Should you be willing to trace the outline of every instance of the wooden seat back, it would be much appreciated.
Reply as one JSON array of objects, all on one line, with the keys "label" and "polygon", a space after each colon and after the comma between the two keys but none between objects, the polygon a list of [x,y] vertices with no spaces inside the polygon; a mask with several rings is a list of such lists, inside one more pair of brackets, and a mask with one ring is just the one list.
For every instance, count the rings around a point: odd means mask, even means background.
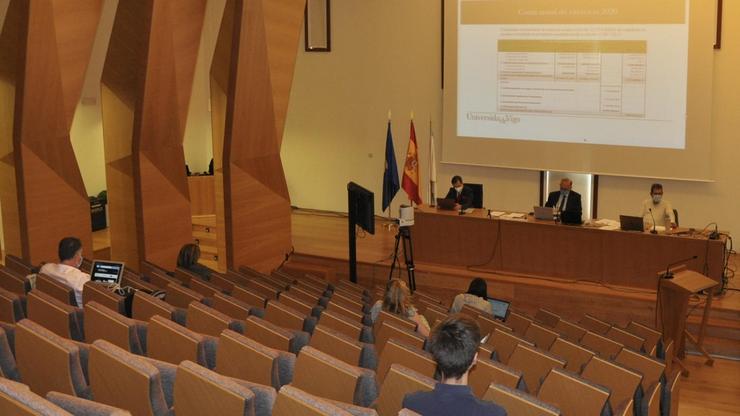
[{"label": "wooden seat back", "polygon": [[78,342],[83,340],[80,336],[83,332],[79,326],[76,317],[76,308],[60,301],[43,292],[38,291],[35,289],[28,293],[27,306],[28,318],[62,337],[70,339],[77,338]]},{"label": "wooden seat back", "polygon": [[83,306],[81,305],[77,305],[74,289],[62,283],[51,277],[42,274],[38,274],[36,280],[36,289],[45,293],[65,304],[73,306]]},{"label": "wooden seat back", "polygon": [[189,304],[194,301],[201,302],[206,298],[201,294],[185,287],[179,284],[172,284],[172,283],[167,286],[165,300],[169,304],[176,307],[187,309]]},{"label": "wooden seat back", "polygon": [[441,299],[434,295],[417,289],[417,290],[414,291],[413,298],[415,299],[419,299],[423,298],[432,303],[438,304],[443,306],[444,308],[444,303]]},{"label": "wooden seat back", "polygon": [[237,285],[234,288],[231,293],[232,297],[247,304],[256,306],[261,308],[265,308],[268,297],[260,293],[254,291],[248,288]]},{"label": "wooden seat back", "polygon": [[13,271],[3,266],[0,269],[0,287],[22,296],[27,294],[31,289],[31,284],[29,279],[26,276],[16,275]]},{"label": "wooden seat back", "polygon": [[14,255],[9,254],[5,254],[5,267],[22,276],[27,276],[34,273],[33,266],[21,258]]},{"label": "wooden seat back", "polygon": [[340,280],[335,284],[335,288],[340,288],[346,291],[355,293],[360,296],[367,295],[369,293],[368,289],[358,283],[354,283],[346,280]]},{"label": "wooden seat back", "polygon": [[572,372],[580,374],[583,368],[596,354],[596,353],[580,345],[563,338],[558,338],[551,347],[549,351],[554,355],[565,359],[567,363],[565,369]]},{"label": "wooden seat back", "polygon": [[581,340],[581,345],[595,352],[600,356],[607,359],[612,359],[623,349],[623,345],[613,340],[601,335],[588,331]]},{"label": "wooden seat back", "polygon": [[226,278],[223,274],[214,272],[210,274],[209,282],[210,284],[220,289],[220,292],[230,294],[233,289],[235,283]]},{"label": "wooden seat back", "polygon": [[558,321],[553,329],[560,334],[560,336],[577,343],[581,340],[588,330],[572,322],[561,319]]},{"label": "wooden seat back", "polygon": [[299,331],[303,331],[305,316],[299,312],[278,301],[270,299],[265,310],[265,315],[264,319],[278,326],[285,328]]},{"label": "wooden seat back", "polygon": [[492,333],[496,329],[507,332],[513,332],[513,330],[502,322],[484,315],[479,315],[476,319],[479,326],[481,335],[484,336]]},{"label": "wooden seat back", "polygon": [[561,320],[560,316],[553,312],[543,308],[539,308],[534,317],[535,321],[538,322],[544,326],[553,329],[557,323]]},{"label": "wooden seat back", "polygon": [[634,321],[630,321],[626,328],[627,331],[644,339],[645,341],[644,345],[646,353],[651,356],[655,356],[657,352],[657,346],[662,336],[662,333],[652,328]]},{"label": "wooden seat back", "polygon": [[542,381],[553,368],[564,368],[566,364],[565,360],[550,354],[544,351],[531,346],[525,345],[520,343],[516,347],[509,360],[508,365],[518,370],[522,371],[525,382],[530,393],[538,392]]},{"label": "wooden seat back", "polygon": [[322,312],[320,322],[323,325],[342,333],[355,340],[359,340],[363,328],[362,324],[349,317],[347,317],[337,312],[328,309]]},{"label": "wooden seat back", "polygon": [[428,306],[423,310],[422,314],[427,320],[427,322],[432,323],[439,321],[443,321],[448,318],[449,314],[440,310],[442,308],[437,308]]},{"label": "wooden seat back", "polygon": [[611,326],[612,325],[591,315],[585,314],[579,322],[580,326],[590,331],[604,336]]},{"label": "wooden seat back", "polygon": [[93,301],[110,309],[121,314],[126,314],[125,303],[125,298],[99,283],[90,281],[85,283],[83,289],[83,303],[86,304],[89,302]]},{"label": "wooden seat back", "polygon": [[463,304],[459,312],[459,314],[467,316],[471,319],[475,320],[477,319],[479,315],[483,315],[484,311],[467,304]]},{"label": "wooden seat back", "polygon": [[351,318],[358,323],[363,323],[363,314],[359,311],[351,309],[334,302],[330,300],[326,308],[327,311],[331,311],[345,316]]},{"label": "wooden seat back", "polygon": [[139,291],[143,291],[147,293],[152,293],[156,291],[160,290],[160,288],[142,279],[137,275],[130,273],[123,272],[125,273],[121,280],[121,286],[126,287],[131,287]]},{"label": "wooden seat back", "polygon": [[558,333],[536,323],[532,323],[527,329],[524,335],[524,338],[534,343],[535,346],[544,350],[548,350],[559,336]]},{"label": "wooden seat back", "polygon": [[18,416],[34,416],[43,415],[66,416],[72,416],[72,414],[57,406],[51,402],[32,392],[27,385],[6,379],[0,378],[0,414]]},{"label": "wooden seat back", "polygon": [[17,293],[12,292],[0,287],[0,321],[12,324],[24,319],[25,315],[22,307],[21,298]]},{"label": "wooden seat back", "polygon": [[560,411],[555,407],[536,398],[536,397],[514,389],[497,384],[491,383],[483,396],[483,400],[491,401],[499,405],[505,409],[508,415],[527,416],[560,416]]},{"label": "wooden seat back", "polygon": [[344,362],[354,366],[359,365],[363,347],[360,342],[340,332],[321,324],[316,326],[310,340],[309,345],[316,349],[332,356]]},{"label": "wooden seat back", "polygon": [[356,298],[352,298],[345,293],[339,293],[336,289],[331,298],[331,303],[337,304],[358,313],[362,313],[365,305],[362,301],[357,301]]},{"label": "wooden seat back", "polygon": [[136,320],[147,322],[154,316],[160,316],[172,320],[174,317],[175,311],[175,307],[162,300],[142,292],[138,291],[135,292],[132,304],[132,317]]},{"label": "wooden seat back", "polygon": [[181,267],[177,267],[174,271],[174,278],[179,281],[182,285],[189,286],[190,281],[194,279],[199,280],[203,280],[199,275]]},{"label": "wooden seat back", "polygon": [[352,414],[320,398],[305,392],[291,385],[287,385],[279,390],[272,412],[272,416],[324,416],[328,415],[345,416],[352,416]]},{"label": "wooden seat back", "polygon": [[503,331],[499,329],[495,329],[493,333],[489,337],[486,344],[492,346],[494,351],[497,355],[498,360],[504,364],[508,364],[509,360],[517,345],[522,344],[533,346],[535,345],[529,341],[519,337],[510,331]]},{"label": "wooden seat back", "polygon": [[483,358],[479,358],[477,362],[469,374],[468,379],[468,384],[477,397],[482,398],[492,382],[515,390],[519,386],[524,374],[520,371],[495,361]]},{"label": "wooden seat back", "polygon": [[163,275],[167,275],[168,271],[162,267],[154,263],[147,260],[142,260],[140,263],[140,271],[141,275],[148,276],[153,273],[158,273]]},{"label": "wooden seat back", "polygon": [[202,295],[202,296],[212,298],[216,294],[221,293],[221,288],[213,284],[203,280],[199,279],[191,279],[188,285],[189,289]]},{"label": "wooden seat back", "polygon": [[395,322],[386,321],[382,321],[375,337],[375,347],[378,355],[381,356],[385,345],[389,339],[394,338],[404,343],[421,349],[423,347],[425,339],[420,335],[407,327],[397,326]]},{"label": "wooden seat back", "polygon": [[321,296],[316,295],[316,294],[301,287],[296,285],[292,285],[286,293],[290,293],[291,296],[301,301],[306,304],[311,306],[319,304]]},{"label": "wooden seat back", "polygon": [[642,384],[643,389],[647,392],[654,384],[660,384],[660,379],[665,370],[665,364],[657,359],[648,356],[628,349],[622,349],[616,357],[615,361],[628,369],[635,370],[643,375]]},{"label": "wooden seat back", "polygon": [[616,410],[632,404],[635,393],[642,381],[642,375],[636,372],[611,361],[599,357],[595,357],[584,367],[581,377],[592,382],[605,387],[611,391],[610,401],[613,409]]},{"label": "wooden seat back", "polygon": [[278,299],[279,294],[282,290],[269,283],[257,278],[253,278],[255,279],[250,279],[247,283],[246,288],[251,289],[251,290],[264,296],[269,299]]},{"label": "wooden seat back", "polygon": [[505,324],[513,330],[514,334],[520,336],[524,336],[528,327],[534,322],[528,317],[520,313],[515,312],[511,311],[506,319]]},{"label": "wooden seat back", "polygon": [[226,330],[221,333],[219,340],[217,365],[215,370],[221,374],[255,383],[272,386],[277,389],[281,388],[278,374],[278,360],[279,354],[291,354],[286,352],[279,352],[243,335],[230,330]]},{"label": "wooden seat back", "polygon": [[197,362],[205,366],[203,349],[202,348],[203,337],[200,335],[167,319],[160,316],[154,316],[149,320],[147,343],[148,357],[178,365],[182,361],[188,360]]},{"label": "wooden seat back", "polygon": [[231,296],[218,293],[213,296],[213,303],[212,308],[232,318],[245,321],[250,314],[252,309],[252,306]]},{"label": "wooden seat back", "polygon": [[605,336],[623,345],[636,351],[644,351],[645,339],[639,336],[633,334],[623,329],[621,329],[613,325],[607,332]]},{"label": "wooden seat back", "polygon": [[[87,341],[91,342],[99,339],[103,339],[129,352],[142,355],[144,354],[145,345],[141,345],[138,335],[135,321],[124,316],[94,301],[85,302],[84,311],[85,317],[84,322],[85,332]],[[142,321],[141,325],[146,325]]]},{"label": "wooden seat back", "polygon": [[262,319],[255,316],[249,316],[245,322],[245,335],[268,347],[283,351],[290,352],[291,344],[293,336],[290,332]]},{"label": "wooden seat back", "polygon": [[355,403],[355,393],[361,374],[360,369],[333,358],[326,354],[307,345],[301,351],[296,360],[292,385],[309,393],[317,396],[349,403]]},{"label": "wooden seat back", "polygon": [[304,316],[311,316],[313,309],[311,305],[306,303],[301,299],[294,296],[292,292],[287,291],[280,294],[279,302],[295,310]]},{"label": "wooden seat back", "polygon": [[379,415],[396,415],[402,408],[402,403],[404,398],[407,394],[422,391],[430,391],[434,389],[436,382],[433,378],[428,377],[406,368],[399,364],[392,364],[385,377],[384,381],[381,386],[376,406]]},{"label": "wooden seat back", "polygon": [[199,302],[191,302],[188,307],[186,324],[187,328],[197,333],[218,337],[222,331],[228,329],[239,330],[240,326],[236,320],[222,313]]},{"label": "wooden seat back", "polygon": [[397,363],[405,367],[428,377],[434,377],[436,367],[436,363],[432,355],[422,349],[407,345],[395,339],[389,339],[386,344],[380,357],[376,373],[378,383],[382,383],[386,375],[392,364]]},{"label": "wooden seat back", "polygon": [[162,290],[166,290],[170,284],[181,285],[180,281],[164,273],[154,271],[147,274],[143,274],[148,278],[148,282]]},{"label": "wooden seat back", "polygon": [[224,415],[242,415],[251,414],[254,408],[256,399],[255,394],[248,388],[201,366],[191,361],[184,361],[177,367],[174,395],[178,416]]},{"label": "wooden seat back", "polygon": [[538,398],[554,405],[559,408],[563,416],[595,415],[599,415],[604,407],[607,403],[610,394],[608,390],[590,383],[563,370],[555,368],[549,373],[542,384],[538,394]]}]

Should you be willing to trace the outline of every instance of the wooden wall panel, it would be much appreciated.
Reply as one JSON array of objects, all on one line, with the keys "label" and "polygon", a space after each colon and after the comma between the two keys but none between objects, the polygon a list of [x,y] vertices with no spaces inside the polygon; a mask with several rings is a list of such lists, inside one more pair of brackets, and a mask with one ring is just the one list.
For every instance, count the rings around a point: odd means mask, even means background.
[{"label": "wooden wall panel", "polygon": [[192,241],[192,233],[189,194],[182,143],[205,9],[205,0],[148,0],[119,3],[103,74],[103,90],[102,101],[111,226],[111,256],[137,267],[141,260],[147,260],[167,269],[174,269],[178,252],[181,245]]},{"label": "wooden wall panel", "polygon": [[69,132],[80,95],[83,81],[102,7],[101,0],[54,0],[34,1],[12,0],[9,5],[1,41],[2,57],[2,85],[0,95],[3,102],[3,120],[12,120],[12,134],[8,137],[9,127],[2,128],[0,136],[2,152],[1,187],[7,252],[17,255],[34,264],[56,260],[58,239],[67,236],[78,236],[90,254],[92,249],[89,203],[70,139]]},{"label": "wooden wall panel", "polygon": [[[227,257],[229,266],[248,265],[264,271],[278,265],[291,247],[290,201],[280,156],[280,148],[305,4],[305,0],[230,0],[227,4],[222,25],[231,28],[220,32],[212,69],[212,78],[218,86],[228,85],[226,92],[227,101],[223,135],[222,164]],[[214,155],[220,153],[214,148]],[[219,130],[214,127],[214,135]]]}]

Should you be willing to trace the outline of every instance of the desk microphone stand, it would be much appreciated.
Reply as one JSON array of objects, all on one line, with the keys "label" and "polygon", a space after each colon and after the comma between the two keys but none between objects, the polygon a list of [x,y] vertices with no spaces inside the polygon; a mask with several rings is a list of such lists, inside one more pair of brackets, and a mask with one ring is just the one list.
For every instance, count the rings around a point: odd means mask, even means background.
[{"label": "desk microphone stand", "polygon": [[415,269],[413,257],[413,250],[411,238],[411,230],[409,226],[400,226],[397,234],[395,238],[396,239],[393,259],[390,270],[389,277],[389,281],[392,277],[397,263],[400,270],[399,253],[399,248],[403,240],[403,253],[408,276],[408,285],[411,292],[413,293],[416,289],[415,282]]}]

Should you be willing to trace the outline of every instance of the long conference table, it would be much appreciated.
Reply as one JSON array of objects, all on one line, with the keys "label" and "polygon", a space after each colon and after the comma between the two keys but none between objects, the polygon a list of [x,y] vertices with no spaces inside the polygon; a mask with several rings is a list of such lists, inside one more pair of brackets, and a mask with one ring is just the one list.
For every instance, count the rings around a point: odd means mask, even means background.
[{"label": "long conference table", "polygon": [[610,285],[647,289],[657,289],[657,275],[670,263],[697,255],[697,259],[684,262],[693,271],[704,272],[705,261],[708,268],[707,276],[721,282],[725,255],[725,239],[711,240],[705,235],[682,228],[668,234],[602,229],[586,225],[565,225],[550,221],[537,220],[530,216],[525,219],[488,218],[488,210],[478,209],[469,214],[461,215],[455,211],[445,211],[426,206],[415,209],[415,224],[411,227],[414,260],[418,262],[465,268],[476,271],[595,282]]}]

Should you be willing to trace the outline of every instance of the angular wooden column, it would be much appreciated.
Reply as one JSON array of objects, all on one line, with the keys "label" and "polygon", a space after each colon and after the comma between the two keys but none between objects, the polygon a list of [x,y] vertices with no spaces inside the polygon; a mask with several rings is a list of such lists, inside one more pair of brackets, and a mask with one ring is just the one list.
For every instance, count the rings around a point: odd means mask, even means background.
[{"label": "angular wooden column", "polygon": [[102,7],[101,0],[10,0],[0,40],[0,197],[6,253],[17,255],[33,264],[56,260],[58,240],[66,236],[76,236],[82,240],[87,255],[92,253],[91,224],[89,202],[71,143],[69,133],[80,95]]},{"label": "angular wooden column", "polygon": [[[278,265],[291,248],[291,228],[290,201],[280,156],[280,150],[303,15],[306,0],[227,0],[211,71],[213,127],[214,137],[214,166],[216,170],[217,214],[217,228],[223,225],[225,240],[220,243],[226,248],[228,267],[247,265],[265,271]],[[223,207],[218,201],[222,195]]]},{"label": "angular wooden column", "polygon": [[205,0],[138,0],[119,2],[102,77],[101,103],[103,115],[112,258],[125,261],[135,269],[143,259],[169,269],[174,269],[180,245],[193,241],[184,154],[182,144],[205,9]]}]

